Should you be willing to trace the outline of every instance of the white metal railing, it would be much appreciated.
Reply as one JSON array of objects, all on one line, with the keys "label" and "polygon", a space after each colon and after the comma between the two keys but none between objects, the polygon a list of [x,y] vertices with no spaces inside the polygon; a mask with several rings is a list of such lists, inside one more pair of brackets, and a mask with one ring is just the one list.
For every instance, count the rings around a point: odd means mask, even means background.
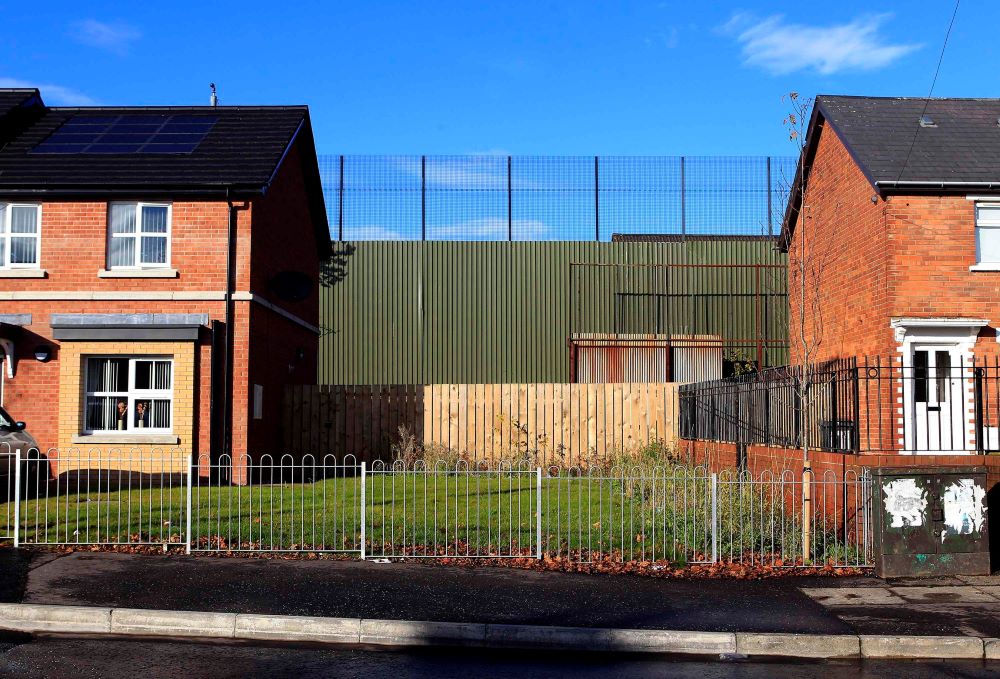
[{"label": "white metal railing", "polygon": [[179,500],[189,469],[184,457],[168,452],[135,452],[123,451],[97,452],[65,451],[57,456],[53,450],[44,454],[32,449],[15,451],[12,455],[6,455],[9,471],[12,458],[14,483],[6,482],[10,491],[0,516],[13,518],[13,533],[10,537],[16,544],[61,545],[184,544],[187,540],[184,531],[186,505]]},{"label": "white metal railing", "polygon": [[367,558],[558,558],[577,563],[599,562],[665,564],[735,562],[790,567],[812,565],[867,567],[872,564],[871,475],[810,472],[714,473],[702,467],[620,465],[608,467],[543,468],[523,463],[368,463],[331,456],[202,457],[192,462],[179,453],[14,451],[0,457],[5,493],[0,499],[0,540],[20,545],[172,545],[190,552],[336,552]]},{"label": "white metal railing", "polygon": [[0,509],[0,540],[11,540],[17,547],[19,542],[18,527],[20,503],[15,500],[21,495],[19,485],[21,477],[18,471],[20,464],[20,451],[5,450],[0,452],[0,499],[4,503]]},{"label": "white metal railing", "polygon": [[332,455],[295,457],[288,454],[279,456],[262,455],[258,460],[245,455],[237,458],[235,465],[228,455],[214,460],[202,455],[193,465],[187,493],[190,519],[188,551],[225,552],[251,551],[258,552],[361,552],[361,491],[358,485],[361,467],[351,455],[339,461]]},{"label": "white metal railing", "polygon": [[536,557],[540,554],[541,478],[540,470],[522,464],[500,463],[496,466],[459,462],[454,465],[439,463],[428,467],[422,461],[408,466],[400,461],[390,464],[376,462],[363,472],[365,545],[365,556],[375,558],[413,557]]}]

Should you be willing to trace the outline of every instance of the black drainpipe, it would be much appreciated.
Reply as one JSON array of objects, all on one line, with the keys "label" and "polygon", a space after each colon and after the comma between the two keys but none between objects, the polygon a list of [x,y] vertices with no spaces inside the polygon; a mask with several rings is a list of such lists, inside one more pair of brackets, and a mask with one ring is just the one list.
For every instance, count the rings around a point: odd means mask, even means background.
[{"label": "black drainpipe", "polygon": [[237,208],[232,201],[230,188],[226,187],[226,194],[228,209],[228,219],[225,310],[225,336],[226,334],[224,373],[223,406],[221,421],[222,425],[222,455],[232,455],[232,434],[233,372],[235,339],[234,324],[234,303],[233,296],[235,292],[237,223]]}]

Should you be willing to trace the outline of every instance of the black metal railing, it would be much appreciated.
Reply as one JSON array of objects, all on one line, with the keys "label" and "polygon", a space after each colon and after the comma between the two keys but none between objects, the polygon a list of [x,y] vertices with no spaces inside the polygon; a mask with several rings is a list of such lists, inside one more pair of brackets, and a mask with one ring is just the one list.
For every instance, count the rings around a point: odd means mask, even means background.
[{"label": "black metal railing", "polygon": [[714,381],[682,385],[679,393],[680,412],[679,433],[681,438],[859,453],[1000,453],[1000,358],[971,357],[949,347],[916,348],[906,360],[894,357],[849,358],[805,366],[787,366]]}]

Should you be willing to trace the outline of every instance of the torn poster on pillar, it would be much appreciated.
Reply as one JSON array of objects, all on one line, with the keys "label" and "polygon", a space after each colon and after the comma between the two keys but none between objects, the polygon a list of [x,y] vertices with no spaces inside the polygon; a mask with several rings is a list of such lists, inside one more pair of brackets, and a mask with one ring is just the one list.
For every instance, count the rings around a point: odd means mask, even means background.
[{"label": "torn poster on pillar", "polygon": [[885,509],[892,516],[891,527],[896,528],[922,526],[928,502],[926,490],[918,487],[915,478],[902,478],[883,484],[883,492],[885,496]]},{"label": "torn poster on pillar", "polygon": [[984,508],[985,488],[975,483],[974,479],[968,478],[957,480],[944,490],[942,497],[944,520],[944,528],[941,533],[942,543],[948,535],[966,535],[981,531],[985,513]]}]

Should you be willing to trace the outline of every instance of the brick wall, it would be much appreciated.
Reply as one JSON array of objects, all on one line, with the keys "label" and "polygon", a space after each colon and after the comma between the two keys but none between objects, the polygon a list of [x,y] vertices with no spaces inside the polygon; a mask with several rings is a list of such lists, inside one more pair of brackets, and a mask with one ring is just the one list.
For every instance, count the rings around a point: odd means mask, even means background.
[{"label": "brick wall", "polygon": [[[883,467],[983,466],[987,468],[987,486],[991,489],[1000,486],[1000,456],[982,455],[943,455],[847,454],[818,451],[810,451],[810,464],[816,479],[827,478],[843,479],[845,474],[859,474],[864,468],[873,469]],[[738,467],[737,447],[735,443],[700,440],[681,440],[678,444],[678,453],[681,459],[696,464],[703,465],[712,472],[735,471]],[[746,469],[756,476],[766,471],[777,474],[789,469],[797,477],[801,476],[803,468],[803,450],[770,446],[748,445],[746,451]]]},{"label": "brick wall", "polygon": [[[58,427],[57,445],[61,453],[58,457],[58,474],[77,468],[93,468],[98,457],[111,455],[126,458],[135,452],[144,457],[156,453],[163,454],[162,465],[155,471],[182,471],[195,450],[195,430],[196,352],[193,342],[67,342],[62,344],[59,365]],[[165,355],[173,358],[173,402],[172,441],[160,443],[132,443],[125,445],[109,443],[107,437],[95,437],[79,436],[83,426],[82,396],[85,386],[82,366],[84,357],[103,354],[132,355]]]},{"label": "brick wall", "polygon": [[[288,153],[280,171],[264,197],[254,201],[250,290],[266,297],[272,304],[291,313],[311,325],[317,326],[319,315],[319,252],[309,205],[303,200],[305,181],[302,151],[297,144]],[[285,384],[315,384],[318,358],[318,334],[266,307],[254,305],[249,308],[249,326],[251,330],[246,347],[245,401],[236,401],[242,404],[241,418],[245,417],[246,435],[244,452],[276,454],[282,447],[282,406]],[[276,274],[297,271],[312,280],[311,293],[305,300],[282,300],[269,284]],[[254,385],[263,387],[262,419],[253,419]],[[311,451],[281,451],[299,453]]]},{"label": "brick wall", "polygon": [[[820,136],[803,204],[789,248],[790,360],[794,363],[800,362],[805,352],[799,335],[804,311],[806,343],[811,347],[809,360],[818,361],[841,357],[886,354],[895,352],[888,319],[890,306],[889,278],[892,264],[890,253],[891,241],[886,225],[886,203],[880,199],[873,204],[874,189],[851,158],[846,148],[831,128],[826,127]],[[806,290],[804,301],[801,289],[804,281]]]},{"label": "brick wall", "polygon": [[[40,258],[40,267],[48,272],[45,279],[0,278],[0,291],[73,291],[80,292],[225,290],[226,238],[228,226],[228,209],[225,202],[174,200],[172,204],[171,245],[171,266],[178,271],[178,278],[98,278],[98,271],[107,267],[106,250],[108,215],[108,201],[46,201],[42,203]],[[249,247],[241,250],[240,273],[245,282],[249,264]],[[249,211],[240,214],[240,227],[245,237],[250,225]],[[145,200],[160,200],[162,196],[150,195]],[[3,301],[4,310],[10,305]]]},{"label": "brick wall", "polygon": [[[27,423],[29,431],[44,449],[65,446],[65,438],[60,436],[57,413],[66,409],[60,402],[60,373],[66,360],[74,362],[79,371],[79,352],[73,349],[74,342],[59,343],[53,340],[49,323],[51,313],[91,314],[96,313],[149,313],[153,311],[168,313],[208,313],[211,318],[223,318],[224,302],[176,301],[172,302],[124,301],[113,302],[77,301],[50,302],[44,301],[0,302],[0,309],[32,314],[32,325],[24,329],[16,342],[17,359],[15,379],[4,381],[4,405],[14,417]],[[209,447],[209,406],[210,398],[211,348],[207,333],[205,338],[197,343],[187,343],[195,353],[195,428],[192,434],[191,449],[208,451]],[[45,363],[37,362],[33,356],[36,345],[55,346],[52,360]],[[153,350],[162,343],[145,343]],[[99,353],[112,353],[106,349]],[[111,346],[104,342],[96,344]]]}]

